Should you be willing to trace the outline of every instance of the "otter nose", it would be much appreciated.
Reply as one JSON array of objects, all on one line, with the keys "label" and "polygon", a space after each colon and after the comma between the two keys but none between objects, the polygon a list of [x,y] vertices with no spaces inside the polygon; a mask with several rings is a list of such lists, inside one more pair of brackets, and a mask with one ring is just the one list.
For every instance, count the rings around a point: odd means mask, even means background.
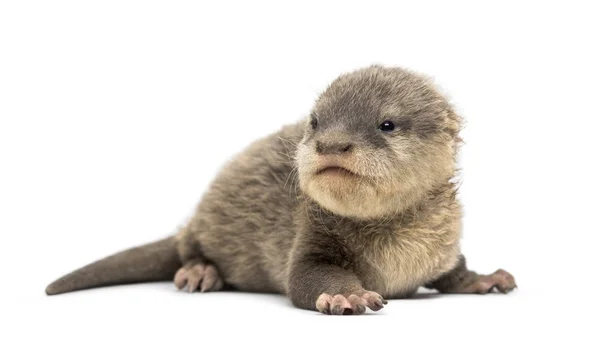
[{"label": "otter nose", "polygon": [[350,142],[334,142],[326,143],[322,141],[317,141],[316,146],[316,151],[321,154],[327,155],[328,154],[341,154],[346,153],[351,151],[353,146]]}]

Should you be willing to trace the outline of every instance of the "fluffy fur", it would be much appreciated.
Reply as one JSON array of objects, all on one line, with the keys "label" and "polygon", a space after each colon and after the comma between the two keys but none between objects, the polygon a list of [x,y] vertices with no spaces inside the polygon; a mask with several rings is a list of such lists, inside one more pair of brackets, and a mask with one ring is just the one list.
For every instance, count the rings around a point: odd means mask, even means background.
[{"label": "fluffy fur", "polygon": [[[245,291],[286,293],[296,306],[332,314],[361,314],[368,308],[378,311],[385,303],[385,299],[411,295],[421,285],[447,292],[485,292],[497,288],[505,292],[515,287],[513,276],[481,276],[468,270],[459,249],[461,208],[456,198],[456,187],[453,182],[461,121],[449,103],[426,78],[403,69],[373,66],[340,76],[320,95],[309,117],[255,142],[223,168],[203,197],[193,218],[174,238],[181,267],[176,280],[178,287],[206,291],[222,289],[223,285]],[[48,294],[77,290],[81,273],[75,272],[57,286],[50,285]],[[112,273],[129,259],[116,257],[108,264],[98,263],[93,270],[99,274]],[[383,121],[391,121],[396,128],[390,132],[379,129]]]}]

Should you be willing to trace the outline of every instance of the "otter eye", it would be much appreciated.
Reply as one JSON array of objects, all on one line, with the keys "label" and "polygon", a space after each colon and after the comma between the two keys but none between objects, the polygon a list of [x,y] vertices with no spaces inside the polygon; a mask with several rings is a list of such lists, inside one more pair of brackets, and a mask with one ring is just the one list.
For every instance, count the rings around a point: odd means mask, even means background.
[{"label": "otter eye", "polygon": [[386,132],[390,132],[394,130],[395,128],[395,126],[393,122],[389,121],[384,121],[379,127],[380,130]]}]

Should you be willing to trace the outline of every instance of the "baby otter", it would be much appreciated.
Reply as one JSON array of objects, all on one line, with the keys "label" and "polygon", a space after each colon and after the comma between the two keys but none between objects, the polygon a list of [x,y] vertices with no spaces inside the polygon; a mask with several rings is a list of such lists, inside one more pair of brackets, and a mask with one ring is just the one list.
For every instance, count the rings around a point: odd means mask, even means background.
[{"label": "baby otter", "polygon": [[425,77],[401,68],[372,66],[339,76],[320,96],[308,117],[252,144],[223,168],[201,200],[193,217],[177,234],[161,241],[130,249],[83,267],[49,285],[46,291],[49,295],[105,285],[173,279],[179,289],[214,291],[229,287],[243,291],[280,293],[288,295],[295,306],[328,314],[363,314],[366,309],[381,310],[387,299],[411,296],[421,285],[447,293],[486,293],[496,289],[505,293],[517,287],[511,274],[501,269],[490,275],[480,275],[468,270],[460,249],[461,207],[456,198],[456,155],[460,142],[461,120],[449,103]]}]

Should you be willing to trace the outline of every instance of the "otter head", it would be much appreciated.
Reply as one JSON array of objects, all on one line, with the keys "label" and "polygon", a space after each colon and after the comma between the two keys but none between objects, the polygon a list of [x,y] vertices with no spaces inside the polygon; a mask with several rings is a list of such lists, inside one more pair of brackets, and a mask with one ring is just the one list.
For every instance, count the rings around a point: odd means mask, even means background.
[{"label": "otter head", "polygon": [[448,102],[426,78],[400,68],[387,68],[379,66],[373,66],[340,76],[320,95],[307,122],[304,136],[298,147],[296,158],[301,190],[324,208],[338,215],[362,219],[375,219],[397,214],[423,200],[427,193],[448,182],[455,172],[455,159],[460,121]]}]

